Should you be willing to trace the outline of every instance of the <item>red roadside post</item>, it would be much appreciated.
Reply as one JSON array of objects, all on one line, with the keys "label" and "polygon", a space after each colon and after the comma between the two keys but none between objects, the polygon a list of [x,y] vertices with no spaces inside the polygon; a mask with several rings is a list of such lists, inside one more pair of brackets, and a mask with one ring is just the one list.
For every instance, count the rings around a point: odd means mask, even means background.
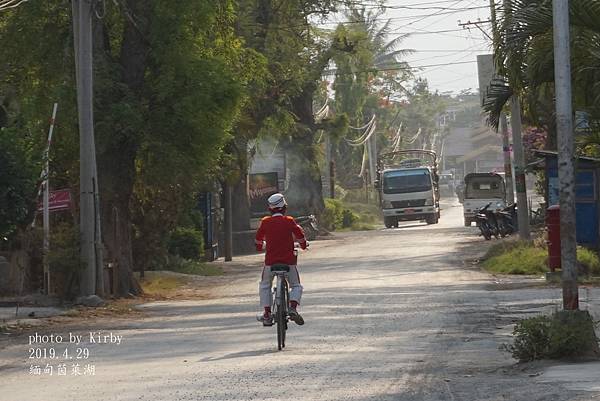
[{"label": "red roadside post", "polygon": [[552,273],[561,268],[561,247],[560,224],[560,206],[555,205],[547,208],[546,219],[546,223],[548,234],[548,265],[549,269]]}]

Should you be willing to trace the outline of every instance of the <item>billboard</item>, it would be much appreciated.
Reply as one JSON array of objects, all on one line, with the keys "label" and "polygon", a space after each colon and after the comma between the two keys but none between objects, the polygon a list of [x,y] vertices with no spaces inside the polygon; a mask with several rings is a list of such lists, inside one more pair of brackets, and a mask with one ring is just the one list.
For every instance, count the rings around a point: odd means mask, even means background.
[{"label": "billboard", "polygon": [[268,197],[275,193],[279,192],[278,179],[278,172],[268,172],[266,173],[257,173],[249,175],[249,195],[251,212],[253,216],[262,216],[266,214],[267,202]]}]

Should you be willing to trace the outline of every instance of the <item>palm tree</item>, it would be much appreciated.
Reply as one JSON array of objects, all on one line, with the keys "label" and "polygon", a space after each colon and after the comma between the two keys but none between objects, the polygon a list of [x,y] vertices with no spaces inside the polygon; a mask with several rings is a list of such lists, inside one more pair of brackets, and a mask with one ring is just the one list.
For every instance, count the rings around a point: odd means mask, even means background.
[{"label": "palm tree", "polygon": [[[494,44],[496,60],[499,72],[506,78],[493,83],[488,94],[487,102],[484,107],[488,114],[491,125],[497,127],[500,113],[513,92],[519,94],[523,100],[524,116],[528,123],[544,127],[548,130],[549,138],[548,147],[555,148],[556,140],[554,109],[554,74],[552,0],[506,0],[500,10],[500,31],[499,40]],[[589,117],[589,123],[593,130],[597,131],[600,124],[600,2],[593,0],[580,0],[570,2],[571,45],[571,58],[573,78],[573,97],[575,110],[585,111]],[[600,135],[593,135],[586,138],[586,148],[595,143],[600,147]]]},{"label": "palm tree", "polygon": [[[339,25],[333,34],[335,41],[345,44],[346,49],[351,51],[337,52],[333,58],[336,66],[334,87],[335,93],[335,109],[337,113],[346,114],[352,126],[361,126],[375,114],[382,114],[377,101],[382,97],[389,101],[395,94],[407,92],[403,84],[411,77],[410,66],[401,58],[413,51],[399,47],[407,35],[399,35],[389,39],[392,32],[390,19],[381,25],[378,20],[382,14],[381,10],[373,11],[362,8],[351,8],[346,13],[347,23]],[[360,164],[362,153],[359,149],[353,148],[341,141],[336,146],[336,160],[341,174],[338,176],[343,183],[352,186],[356,185],[356,166]]]}]

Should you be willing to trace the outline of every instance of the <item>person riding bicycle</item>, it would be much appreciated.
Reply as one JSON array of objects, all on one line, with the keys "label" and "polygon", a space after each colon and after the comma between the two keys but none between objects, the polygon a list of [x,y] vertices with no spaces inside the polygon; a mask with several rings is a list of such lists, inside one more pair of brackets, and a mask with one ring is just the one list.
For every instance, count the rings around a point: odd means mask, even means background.
[{"label": "person riding bicycle", "polygon": [[297,266],[297,257],[295,253],[294,243],[298,242],[303,250],[308,247],[303,230],[291,216],[286,216],[287,204],[283,194],[277,193],[268,198],[268,209],[272,215],[263,218],[257,231],[255,241],[257,251],[262,251],[264,242],[266,242],[266,249],[265,262],[259,287],[260,301],[261,305],[264,309],[263,318],[263,326],[273,326],[271,311],[271,289],[272,281],[271,266],[275,264],[284,264],[290,267],[288,278],[291,290],[288,314],[291,320],[300,325],[304,324],[304,320],[297,310],[302,294],[303,288],[300,282]]}]

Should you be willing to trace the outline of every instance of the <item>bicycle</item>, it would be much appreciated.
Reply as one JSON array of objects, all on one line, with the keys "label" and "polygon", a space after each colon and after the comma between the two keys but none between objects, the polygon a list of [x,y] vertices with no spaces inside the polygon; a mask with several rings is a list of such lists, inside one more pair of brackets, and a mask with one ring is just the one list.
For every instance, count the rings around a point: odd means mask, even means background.
[{"label": "bicycle", "polygon": [[[290,270],[290,265],[277,263],[271,266],[271,277],[276,279],[276,285],[272,288],[271,299],[271,315],[277,327],[277,336],[278,350],[282,350],[285,346],[286,334],[290,317],[288,313],[289,291],[289,286],[288,277]],[[298,248],[294,248],[294,255],[297,261],[298,253]],[[262,321],[263,316],[262,314],[257,316],[257,320]]]},{"label": "bicycle", "polygon": [[289,287],[287,279],[290,269],[289,265],[281,264],[276,264],[271,267],[271,274],[276,277],[276,285],[273,289],[272,294],[272,308],[273,314],[277,328],[277,336],[278,350],[285,348],[286,332],[287,331],[289,318],[287,310],[289,297]]}]

